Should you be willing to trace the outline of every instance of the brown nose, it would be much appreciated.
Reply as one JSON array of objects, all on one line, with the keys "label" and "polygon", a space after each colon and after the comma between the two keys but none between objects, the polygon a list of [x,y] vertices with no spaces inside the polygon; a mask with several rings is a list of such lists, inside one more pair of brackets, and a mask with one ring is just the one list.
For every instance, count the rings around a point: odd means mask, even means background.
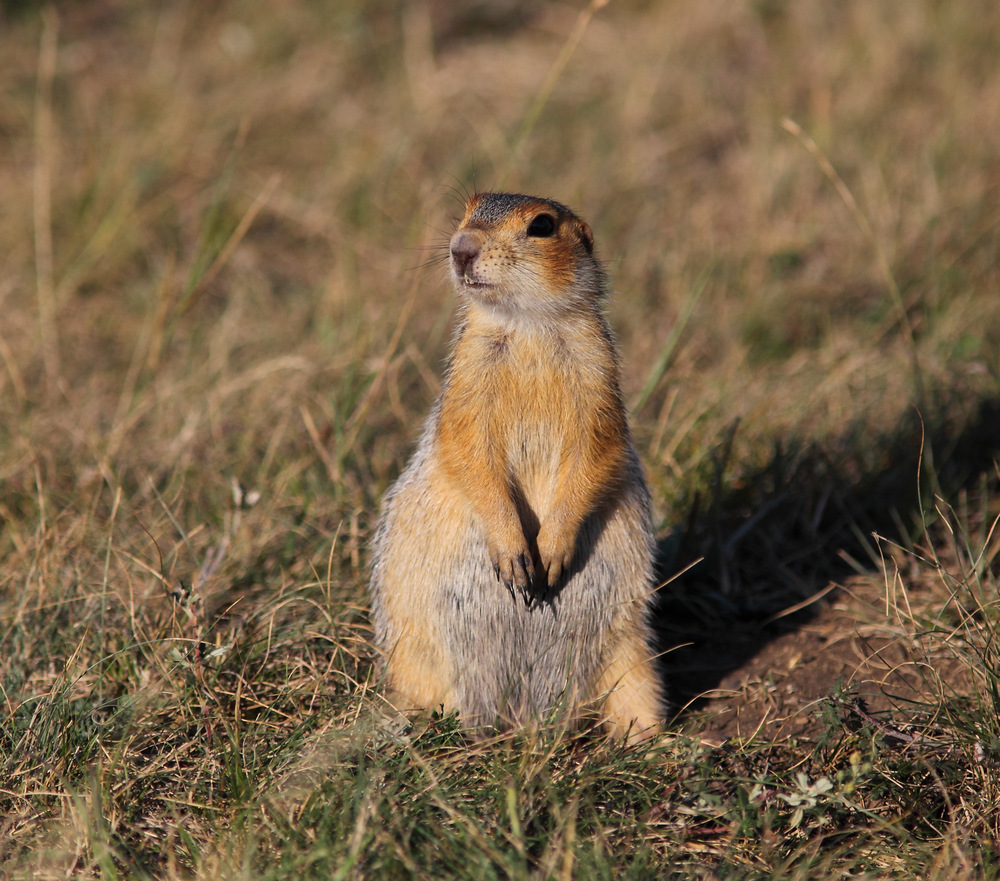
[{"label": "brown nose", "polygon": [[452,237],[450,248],[454,269],[459,278],[464,277],[468,269],[481,253],[479,244],[473,236],[466,232],[461,232]]}]

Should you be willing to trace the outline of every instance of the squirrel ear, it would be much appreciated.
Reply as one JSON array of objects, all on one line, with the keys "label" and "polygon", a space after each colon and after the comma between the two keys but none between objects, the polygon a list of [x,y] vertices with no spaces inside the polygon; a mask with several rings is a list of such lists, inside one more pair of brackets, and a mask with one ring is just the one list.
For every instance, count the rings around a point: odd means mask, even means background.
[{"label": "squirrel ear", "polygon": [[594,243],[594,239],[592,231],[590,227],[586,222],[581,220],[579,223],[579,233],[589,256],[593,254]]}]

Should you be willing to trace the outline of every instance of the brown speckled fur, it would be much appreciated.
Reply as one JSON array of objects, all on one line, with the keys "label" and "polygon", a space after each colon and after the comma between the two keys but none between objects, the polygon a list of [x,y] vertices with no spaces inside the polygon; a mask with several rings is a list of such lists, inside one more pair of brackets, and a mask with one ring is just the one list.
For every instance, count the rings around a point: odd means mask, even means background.
[{"label": "brown speckled fur", "polygon": [[582,705],[598,707],[610,731],[643,738],[659,731],[664,712],[661,686],[651,656],[648,608],[652,587],[653,540],[649,494],[629,430],[619,383],[618,355],[600,306],[606,286],[589,227],[560,203],[519,195],[477,194],[469,200],[464,218],[451,243],[453,280],[462,304],[454,351],[442,393],[426,424],[415,455],[385,499],[374,543],[371,590],[375,627],[392,701],[399,708],[458,708],[463,722],[474,728],[520,724],[562,705],[575,714]]}]

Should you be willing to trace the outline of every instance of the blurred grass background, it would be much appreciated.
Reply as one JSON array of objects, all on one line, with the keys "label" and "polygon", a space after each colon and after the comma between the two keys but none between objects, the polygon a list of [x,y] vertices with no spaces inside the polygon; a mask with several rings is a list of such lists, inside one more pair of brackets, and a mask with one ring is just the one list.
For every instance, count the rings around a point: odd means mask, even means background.
[{"label": "blurred grass background", "polygon": [[[11,876],[472,877],[765,876],[995,877],[997,851],[996,525],[1000,436],[1000,8],[988,0],[888,2],[521,3],[281,2],[151,2],[5,3],[0,24],[0,623],[0,859]],[[718,753],[699,738],[738,696],[706,701],[675,724],[681,738],[651,759],[588,735],[567,742],[538,735],[468,748],[447,718],[395,740],[368,724],[375,698],[364,593],[367,544],[382,493],[398,473],[437,389],[454,307],[442,260],[466,191],[501,187],[566,201],[592,224],[615,289],[608,311],[623,348],[626,392],[658,508],[663,579],[702,559],[663,591],[660,621],[668,670],[679,705],[709,689],[802,616],[777,617],[838,583],[840,639],[864,631],[902,649],[922,687],[908,711],[927,739],[913,754],[856,712],[820,714],[809,739],[770,743],[767,731]]]}]

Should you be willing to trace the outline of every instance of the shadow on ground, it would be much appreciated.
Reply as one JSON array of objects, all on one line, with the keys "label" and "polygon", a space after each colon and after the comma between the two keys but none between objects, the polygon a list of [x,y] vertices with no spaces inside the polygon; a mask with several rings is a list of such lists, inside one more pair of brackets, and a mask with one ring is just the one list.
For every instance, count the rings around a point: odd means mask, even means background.
[{"label": "shadow on ground", "polygon": [[861,572],[879,572],[879,558],[873,533],[895,540],[920,533],[920,510],[936,492],[946,498],[986,477],[997,484],[997,458],[1000,453],[1000,400],[989,399],[963,420],[940,418],[922,423],[915,410],[903,423],[879,437],[848,436],[838,440],[839,450],[777,444],[765,466],[723,481],[735,468],[730,456],[738,426],[720,443],[716,464],[717,481],[712,498],[696,500],[685,524],[659,542],[658,573],[661,583],[691,565],[690,569],[661,589],[655,622],[666,683],[680,720],[719,701],[724,717],[709,725],[710,733],[723,737],[747,734],[747,728],[764,722],[766,710],[747,711],[739,724],[741,690],[748,680],[765,681],[773,668],[800,666],[801,704],[827,696],[864,651],[853,637],[854,625],[830,605],[845,581]]}]

